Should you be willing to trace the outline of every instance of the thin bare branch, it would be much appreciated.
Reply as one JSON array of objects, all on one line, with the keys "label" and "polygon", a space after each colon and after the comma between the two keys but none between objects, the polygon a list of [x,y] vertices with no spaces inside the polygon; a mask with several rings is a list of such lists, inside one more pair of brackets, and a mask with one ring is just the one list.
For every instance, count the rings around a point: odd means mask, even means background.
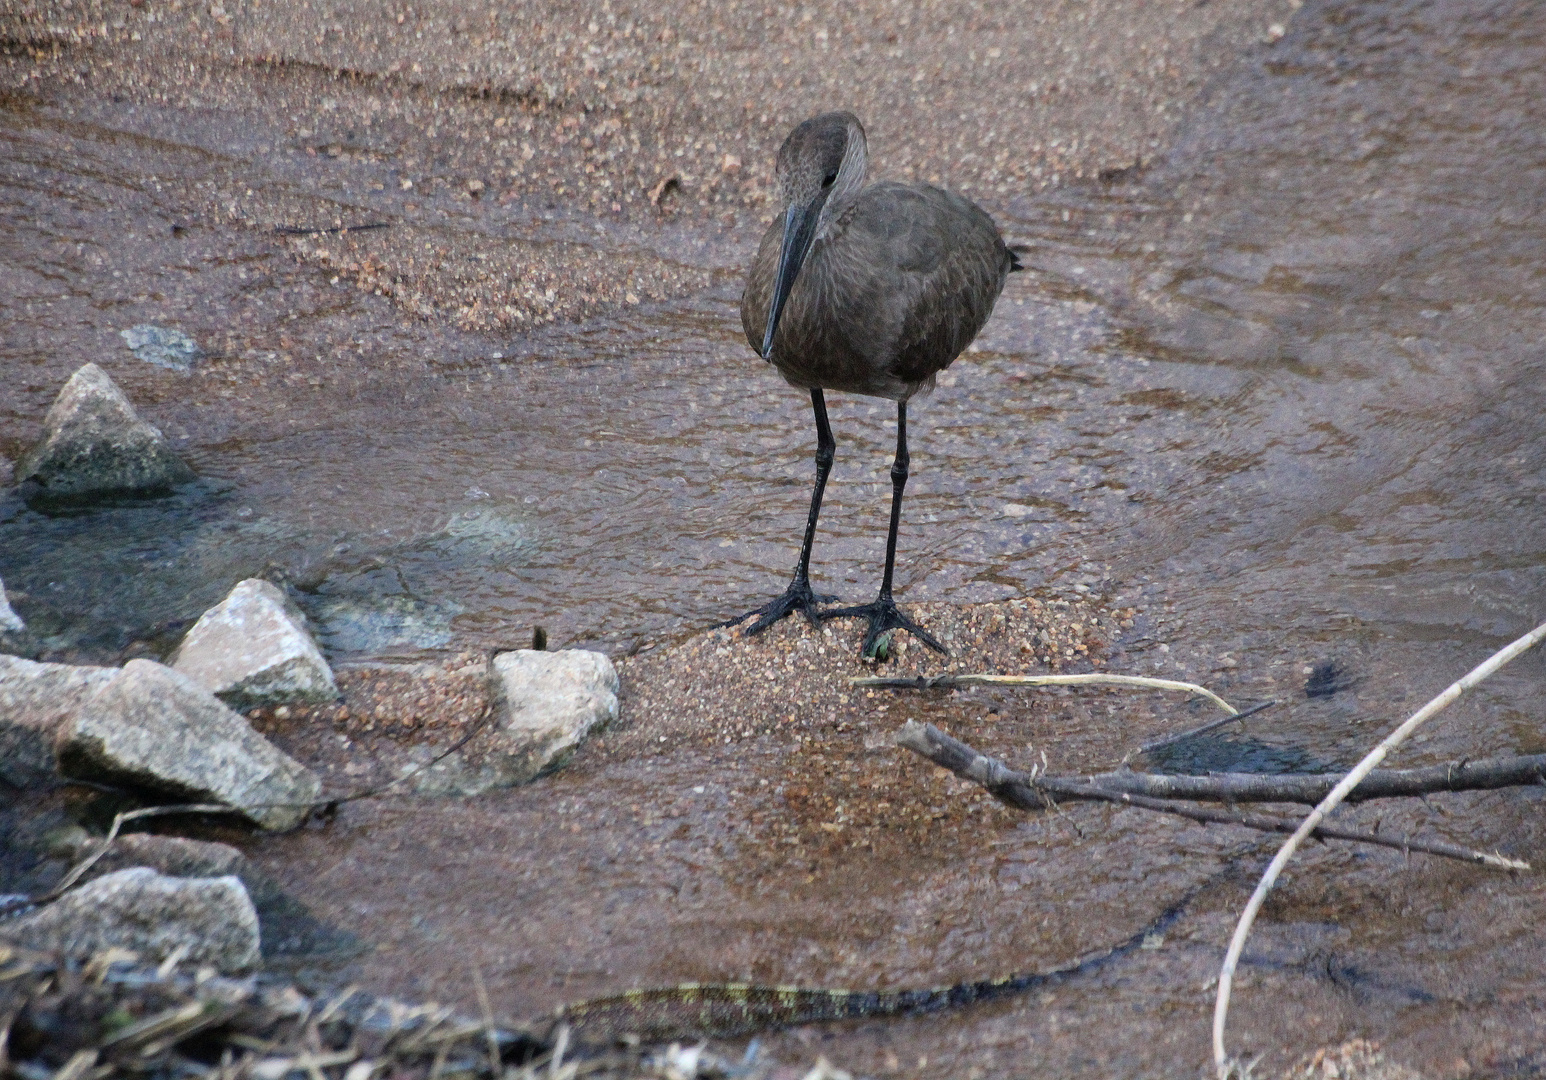
[{"label": "thin bare branch", "polygon": [[[1166,800],[1236,803],[1297,803],[1314,805],[1337,784],[1338,774],[1300,774],[1220,773],[1201,775],[1143,773],[1123,769],[1084,777],[1017,774],[1051,794],[1071,786],[1088,785],[1109,792]],[[1348,799],[1351,803],[1380,798],[1413,797],[1439,792],[1458,792],[1546,784],[1546,754],[1510,756],[1401,770],[1374,770],[1367,775]],[[976,754],[970,747],[930,728],[941,739],[964,748],[963,753]],[[956,767],[948,762],[938,761],[947,768]]]},{"label": "thin bare branch", "polygon": [[1311,812],[1282,846],[1267,869],[1242,914],[1232,939],[1220,972],[1213,1027],[1213,1049],[1216,1069],[1221,1080],[1229,1075],[1231,1068],[1224,1041],[1233,974],[1256,916],[1282,871],[1304,840],[1315,831],[1323,819],[1372,773],[1376,766],[1422,724],[1508,663],[1546,638],[1546,622],[1494,654],[1421,708],[1393,731],[1362,759]]},{"label": "thin bare branch", "polygon": [[1190,738],[1207,733],[1226,725],[1241,721],[1281,702],[1274,700],[1268,700],[1256,704],[1232,715],[1215,719],[1197,727],[1167,735],[1143,744],[1138,748],[1139,752],[1146,754],[1175,744]]},{"label": "thin bare branch", "polygon": [[[1304,774],[1218,773],[1198,775],[1142,773],[1125,769],[1088,776],[1085,781],[1105,789],[1166,799],[1239,803],[1282,802],[1315,805],[1335,787],[1340,777],[1337,773]],[[1401,770],[1372,770],[1349,796],[1349,803],[1385,798],[1411,797],[1440,792],[1486,790],[1546,783],[1546,754],[1536,755],[1514,755]]]},{"label": "thin bare branch", "polygon": [[[895,737],[898,745],[911,750],[977,784],[1004,803],[1020,809],[1037,810],[1048,808],[1052,799],[1102,801],[1178,816],[1201,823],[1234,825],[1265,832],[1294,833],[1300,821],[1238,811],[1190,806],[1174,802],[1107,789],[1094,783],[1017,772],[931,726],[909,721]],[[1530,870],[1527,862],[1444,842],[1383,836],[1378,833],[1323,824],[1315,830],[1316,837],[1377,845],[1407,852],[1415,851],[1500,869]]]}]

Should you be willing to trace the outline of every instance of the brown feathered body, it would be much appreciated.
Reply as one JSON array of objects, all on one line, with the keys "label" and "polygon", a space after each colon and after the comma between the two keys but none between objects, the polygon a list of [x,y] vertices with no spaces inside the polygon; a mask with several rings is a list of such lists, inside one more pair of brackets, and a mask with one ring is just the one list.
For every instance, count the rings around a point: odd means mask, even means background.
[{"label": "brown feathered body", "polygon": [[[864,187],[833,210],[793,284],[776,330],[769,360],[794,387],[864,394],[901,401],[933,388],[935,376],[961,353],[986,323],[1008,275],[1018,265],[990,216],[961,195],[932,186],[881,182]],[[785,224],[780,216],[766,230],[748,277],[741,305],[743,328],[755,351],[764,339]]]}]

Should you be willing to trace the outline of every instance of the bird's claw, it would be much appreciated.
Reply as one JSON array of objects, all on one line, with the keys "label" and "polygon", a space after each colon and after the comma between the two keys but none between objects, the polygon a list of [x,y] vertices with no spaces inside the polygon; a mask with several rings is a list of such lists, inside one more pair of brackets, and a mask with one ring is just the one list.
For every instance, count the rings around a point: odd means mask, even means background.
[{"label": "bird's claw", "polygon": [[818,604],[834,602],[839,598],[835,595],[814,593],[807,579],[798,578],[792,581],[784,593],[767,604],[715,625],[716,629],[736,625],[753,616],[757,616],[756,621],[744,629],[743,634],[749,636],[756,635],[787,616],[797,611],[801,612],[812,625],[819,625]]},{"label": "bird's claw", "polygon": [[884,597],[867,604],[822,611],[816,614],[822,622],[833,618],[854,617],[867,619],[869,624],[861,650],[861,657],[865,659],[876,659],[882,637],[888,635],[890,631],[899,629],[909,632],[929,647],[946,656],[949,651],[936,639],[918,624],[900,612],[892,598]]}]

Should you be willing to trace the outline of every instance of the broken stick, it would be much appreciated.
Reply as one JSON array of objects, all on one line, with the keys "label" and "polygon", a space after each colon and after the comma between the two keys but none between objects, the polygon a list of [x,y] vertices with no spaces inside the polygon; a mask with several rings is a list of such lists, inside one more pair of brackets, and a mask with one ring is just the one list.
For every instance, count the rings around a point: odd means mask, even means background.
[{"label": "broken stick", "polygon": [[[1020,809],[1038,810],[1050,807],[1053,798],[1108,802],[1179,816],[1202,823],[1236,825],[1260,831],[1293,834],[1301,822],[1239,811],[1180,805],[1176,802],[1110,789],[1096,782],[1018,772],[929,725],[908,721],[895,737],[896,743],[980,786],[1002,802]],[[1529,870],[1529,864],[1494,853],[1488,853],[1440,841],[1427,841],[1383,836],[1377,833],[1322,824],[1313,833],[1318,839],[1336,839],[1382,846],[1407,852],[1416,851],[1502,869]]]}]

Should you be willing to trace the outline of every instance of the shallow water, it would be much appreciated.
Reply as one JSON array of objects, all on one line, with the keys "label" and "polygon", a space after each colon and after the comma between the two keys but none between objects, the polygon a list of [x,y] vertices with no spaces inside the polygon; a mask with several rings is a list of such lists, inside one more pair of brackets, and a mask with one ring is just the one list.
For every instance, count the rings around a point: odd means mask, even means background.
[{"label": "shallow water", "polygon": [[[1531,4],[1314,3],[1210,90],[1169,157],[1143,175],[998,206],[1007,234],[1031,250],[980,340],[910,413],[914,450],[897,577],[901,598],[966,601],[1084,591],[1139,600],[1147,614],[1121,647],[1122,666],[1292,700],[1252,737],[1187,749],[1206,768],[1266,761],[1288,771],[1351,759],[1397,719],[1546,613],[1546,169],[1546,31]],[[21,450],[74,352],[106,350],[113,372],[212,483],[206,497],[51,518],[5,503],[0,575],[54,651],[91,657],[162,648],[237,577],[261,571],[290,580],[337,658],[521,645],[539,623],[555,642],[610,649],[681,637],[772,596],[793,562],[811,474],[809,406],[748,351],[737,326],[735,277],[754,230],[700,236],[690,255],[720,282],[692,301],[537,331],[513,344],[406,322],[382,301],[330,285],[251,234],[168,237],[179,203],[142,180],[152,170],[195,186],[207,159],[29,109],[6,111],[4,337],[7,388],[3,450]],[[639,982],[740,977],[898,986],[979,972],[985,955],[1046,964],[1124,936],[1187,889],[1211,882],[1177,948],[1094,980],[1063,1006],[1043,1001],[849,1031],[842,1052],[863,1068],[986,1068],[1038,1046],[1067,1074],[1189,1073],[1201,1056],[1202,991],[1242,888],[1236,846],[1107,815],[1081,833],[996,818],[964,862],[955,848],[873,853],[839,873],[782,867],[765,883],[732,796],[653,817],[619,818],[617,803],[686,790],[708,768],[738,768],[745,799],[788,764],[775,749],[730,761],[691,747],[637,764],[600,758],[544,787],[459,807],[346,814],[333,833],[279,842],[269,857],[314,906],[368,927],[385,947],[368,971],[410,992],[465,993],[464,965],[491,941],[518,941],[489,982],[523,1010]],[[1375,1033],[1413,1062],[1449,1046],[1437,1074],[1541,1069],[1536,882],[1340,853],[1319,856],[1258,938],[1261,980],[1239,1022],[1270,1044]],[[889,403],[834,398],[838,458],[814,557],[820,587],[862,600],[879,578],[892,435]],[[1435,724],[1401,763],[1546,748],[1537,688],[1546,663],[1528,656]],[[196,304],[250,331],[189,379],[130,361],[115,331]],[[1415,816],[1446,835],[1542,858],[1535,801],[1507,794],[1457,801],[1454,817]],[[102,206],[127,204],[158,227],[148,247],[102,235]],[[520,843],[552,821],[551,798],[603,829]],[[1332,659],[1347,675],[1341,693],[1305,698],[1309,666]],[[103,268],[122,264],[146,282],[127,292]],[[862,918],[851,907],[890,888]]]}]

